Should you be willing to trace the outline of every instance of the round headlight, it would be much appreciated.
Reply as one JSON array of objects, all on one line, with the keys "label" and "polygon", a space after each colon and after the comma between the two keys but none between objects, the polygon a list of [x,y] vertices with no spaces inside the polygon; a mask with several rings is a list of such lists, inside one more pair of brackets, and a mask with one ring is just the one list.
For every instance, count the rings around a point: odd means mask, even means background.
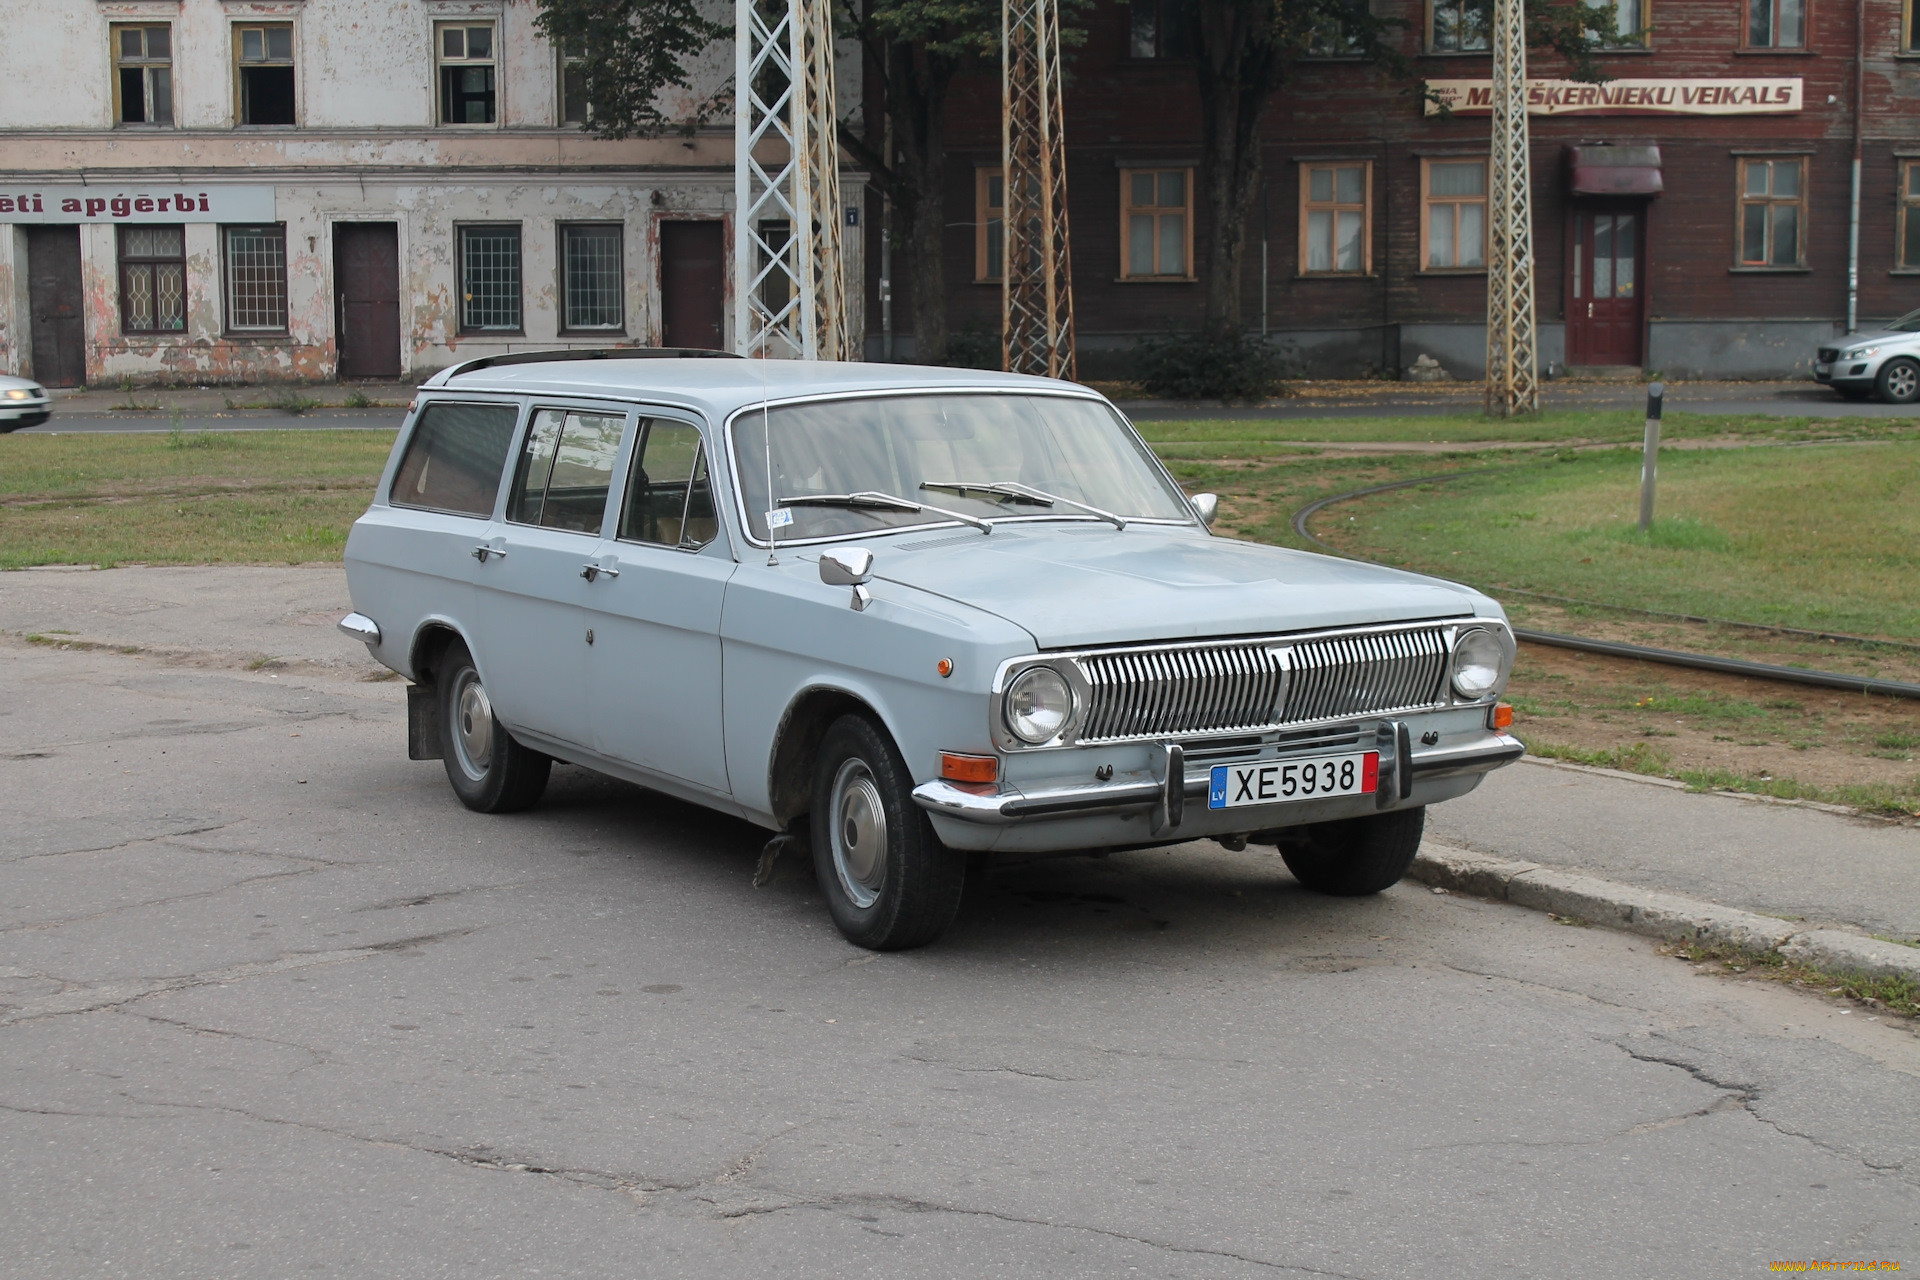
[{"label": "round headlight", "polygon": [[1040,744],[1052,740],[1060,734],[1070,718],[1073,704],[1071,690],[1062,676],[1052,668],[1037,665],[1021,673],[1010,685],[1005,696],[1004,716],[1008,729],[1021,740],[1030,744]]},{"label": "round headlight", "polygon": [[1462,633],[1456,641],[1452,658],[1452,684],[1459,695],[1470,700],[1478,700],[1493,692],[1499,684],[1505,654],[1500,639],[1491,630],[1475,628]]}]

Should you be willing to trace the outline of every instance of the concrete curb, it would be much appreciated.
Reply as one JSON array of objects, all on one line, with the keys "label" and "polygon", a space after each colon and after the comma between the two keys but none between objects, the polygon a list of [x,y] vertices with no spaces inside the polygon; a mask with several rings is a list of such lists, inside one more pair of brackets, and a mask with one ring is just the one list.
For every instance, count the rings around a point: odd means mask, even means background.
[{"label": "concrete curb", "polygon": [[1676,895],[1637,888],[1570,871],[1487,856],[1429,842],[1422,848],[1409,874],[1421,882],[1670,941],[1714,942],[1757,952],[1774,951],[1787,958],[1825,969],[1920,980],[1920,949],[1833,929],[1809,929],[1800,924]]}]

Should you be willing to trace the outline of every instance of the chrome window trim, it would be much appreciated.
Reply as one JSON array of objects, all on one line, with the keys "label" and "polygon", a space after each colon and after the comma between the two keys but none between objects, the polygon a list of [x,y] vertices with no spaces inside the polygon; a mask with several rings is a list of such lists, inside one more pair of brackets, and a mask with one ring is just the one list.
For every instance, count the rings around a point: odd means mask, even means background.
[{"label": "chrome window trim", "polygon": [[[1020,395],[1089,401],[1107,408],[1145,446],[1131,420],[1097,392],[1062,387],[987,386],[913,387],[813,393],[754,402],[732,411],[720,426],[725,445],[735,511],[743,541],[754,548],[770,548],[769,541],[755,538],[744,500],[744,486],[737,481],[741,473],[735,449],[734,424],[740,417],[778,407],[859,399],[943,395]],[[943,519],[844,534],[777,540],[778,547],[801,547],[943,528],[965,528],[960,522]],[[1145,458],[1188,508],[1192,506],[1185,492],[1149,445],[1145,447]],[[1166,527],[1200,527],[1197,517],[1181,520],[1158,517],[1127,516],[1128,523]],[[993,517],[994,523],[1054,523],[1070,520],[1095,520],[1091,517],[1037,515],[1014,517]]]},{"label": "chrome window trim", "polygon": [[[1506,678],[1485,698],[1470,700],[1457,695],[1451,680],[1452,657],[1460,635],[1474,629],[1492,630],[1504,643],[1509,679],[1516,646],[1510,627],[1503,620],[1476,615],[1452,615],[1391,623],[1195,640],[1106,645],[1067,650],[1051,650],[1004,659],[996,668],[989,690],[987,717],[990,737],[1000,751],[1024,752],[1078,748],[1093,694],[1080,660],[1103,655],[1177,653],[1233,647],[1271,647],[1283,651],[1278,705],[1284,708],[1291,692],[1294,673],[1290,650],[1305,643],[1440,629],[1444,638],[1440,697],[1434,702],[1362,712],[1347,711],[1309,720],[1270,720],[1258,725],[1183,733],[1154,732],[1093,739],[1083,745],[1098,748],[1176,739],[1183,742],[1297,732],[1381,716],[1414,714],[1468,707],[1492,707],[1504,691]],[[1004,723],[1003,699],[1013,677],[1034,665],[1051,665],[1073,689],[1075,705],[1060,736],[1046,743],[1030,745],[1017,737]]]}]

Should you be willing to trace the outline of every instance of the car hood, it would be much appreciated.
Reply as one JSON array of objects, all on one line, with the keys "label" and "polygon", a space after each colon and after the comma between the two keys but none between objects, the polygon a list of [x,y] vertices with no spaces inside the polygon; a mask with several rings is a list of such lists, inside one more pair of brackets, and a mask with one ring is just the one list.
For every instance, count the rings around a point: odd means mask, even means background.
[{"label": "car hood", "polygon": [[996,614],[1029,631],[1042,649],[1301,630],[1472,614],[1498,614],[1498,607],[1476,590],[1430,578],[1331,557],[1134,523],[1122,532],[1104,524],[997,525],[991,536],[969,531],[873,543],[875,579],[897,582]]},{"label": "car hood", "polygon": [[1855,347],[1863,345],[1913,344],[1920,343],[1920,333],[1887,331],[1880,331],[1869,333],[1859,333],[1835,340],[1832,344],[1836,350],[1843,352]]}]

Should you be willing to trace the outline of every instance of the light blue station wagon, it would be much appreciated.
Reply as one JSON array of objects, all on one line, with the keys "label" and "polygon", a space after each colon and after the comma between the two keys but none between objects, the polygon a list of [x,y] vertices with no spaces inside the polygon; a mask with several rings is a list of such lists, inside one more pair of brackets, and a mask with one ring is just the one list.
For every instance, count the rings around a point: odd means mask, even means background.
[{"label": "light blue station wagon", "polygon": [[1211,535],[1212,496],[1187,497],[1122,416],[1103,397],[1075,384],[998,373],[888,365],[756,361],[628,350],[491,357],[452,368],[422,386],[368,512],[354,525],[345,557],[355,611],[340,626],[409,681],[409,756],[442,761],[458,799],[484,813],[534,805],[557,758],[737,815],[808,847],[836,924],[858,945],[897,949],[931,941],[953,920],[966,876],[995,853],[1114,850],[1212,838],[1231,849],[1274,844],[1303,885],[1338,895],[1374,894],[1401,879],[1418,849],[1426,805],[1460,795],[1523,752],[1497,705],[1515,650],[1502,609],[1482,593],[1431,578]]}]

